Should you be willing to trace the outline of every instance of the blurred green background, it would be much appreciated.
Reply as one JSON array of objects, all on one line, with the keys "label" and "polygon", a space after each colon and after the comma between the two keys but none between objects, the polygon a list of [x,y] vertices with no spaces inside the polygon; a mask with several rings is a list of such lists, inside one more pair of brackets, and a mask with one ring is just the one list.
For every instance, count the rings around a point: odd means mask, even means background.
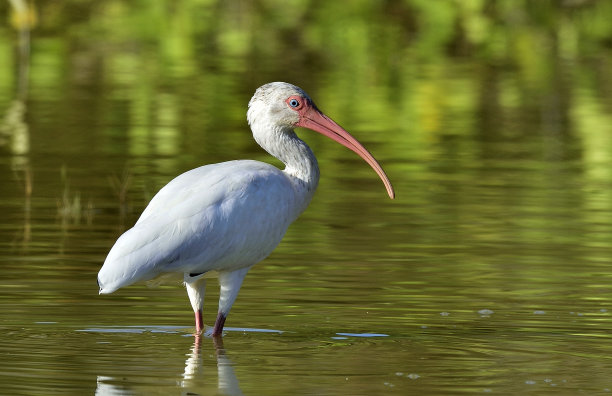
[{"label": "blurred green background", "polygon": [[[5,110],[19,89],[15,44],[20,29],[32,28],[28,115],[45,117],[54,130],[39,134],[30,144],[47,144],[46,139],[61,139],[69,150],[94,135],[100,137],[92,149],[107,152],[130,150],[130,154],[180,154],[186,146],[209,144],[210,151],[225,150],[228,156],[237,148],[252,144],[246,139],[231,141],[209,136],[219,129],[244,127],[244,107],[255,87],[272,80],[290,81],[306,89],[334,118],[366,134],[387,130],[395,132],[383,140],[394,142],[384,149],[386,161],[400,162],[405,149],[428,154],[433,145],[470,160],[510,156],[584,161],[586,165],[610,157],[610,49],[612,45],[612,5],[607,1],[580,0],[498,1],[264,1],[78,1],[24,2],[23,8],[7,6],[23,2],[14,0],[0,8],[4,22],[0,27],[0,104]],[[119,134],[130,136],[129,147],[113,143]],[[130,131],[117,131],[117,124],[129,123]]]}]

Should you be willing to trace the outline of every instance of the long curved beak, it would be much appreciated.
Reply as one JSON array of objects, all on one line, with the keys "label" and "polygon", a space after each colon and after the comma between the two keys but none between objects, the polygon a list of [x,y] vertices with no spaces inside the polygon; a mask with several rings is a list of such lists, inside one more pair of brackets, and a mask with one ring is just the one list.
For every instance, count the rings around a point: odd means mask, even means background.
[{"label": "long curved beak", "polygon": [[350,134],[335,122],[317,109],[314,105],[307,105],[300,113],[300,119],[296,126],[307,128],[320,133],[332,139],[353,151],[356,153],[371,166],[381,179],[385,186],[390,199],[394,199],[395,193],[390,181],[386,174],[378,162],[362,144]]}]

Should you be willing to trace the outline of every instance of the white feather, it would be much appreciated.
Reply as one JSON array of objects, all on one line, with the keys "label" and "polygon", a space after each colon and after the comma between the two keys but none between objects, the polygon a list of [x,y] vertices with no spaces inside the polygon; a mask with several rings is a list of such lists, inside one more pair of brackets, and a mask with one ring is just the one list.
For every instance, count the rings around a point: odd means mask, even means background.
[{"label": "white feather", "polygon": [[295,190],[290,177],[272,165],[250,160],[227,162],[200,167],[180,175],[161,189],[146,208],[133,228],[125,232],[117,241],[111,250],[99,274],[100,294],[111,293],[121,287],[143,280],[149,280],[167,272],[190,273],[201,273],[213,270],[230,271],[251,266],[268,256],[282,239],[290,223],[299,215],[293,208]]}]

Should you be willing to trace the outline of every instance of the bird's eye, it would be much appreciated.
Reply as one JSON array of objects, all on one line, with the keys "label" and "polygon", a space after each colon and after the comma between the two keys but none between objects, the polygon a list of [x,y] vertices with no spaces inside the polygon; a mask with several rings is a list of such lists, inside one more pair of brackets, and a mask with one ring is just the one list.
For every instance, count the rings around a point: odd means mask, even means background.
[{"label": "bird's eye", "polygon": [[291,107],[296,108],[299,106],[300,102],[296,99],[290,99],[289,102],[288,102]]}]

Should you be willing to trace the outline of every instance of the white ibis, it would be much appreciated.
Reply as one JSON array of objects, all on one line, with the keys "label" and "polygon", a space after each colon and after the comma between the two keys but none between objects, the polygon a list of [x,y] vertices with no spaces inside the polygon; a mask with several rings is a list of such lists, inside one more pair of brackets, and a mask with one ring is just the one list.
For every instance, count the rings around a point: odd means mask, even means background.
[{"label": "white ibis", "polygon": [[319,172],[317,161],[310,148],[294,132],[294,127],[304,127],[323,134],[355,152],[373,168],[382,180],[390,198],[394,199],[394,190],[388,178],[374,157],[349,133],[317,109],[310,97],[299,87],[284,82],[274,82],[259,87],[249,103],[247,118],[255,140],[269,153],[283,162],[286,168],[282,171],[270,164],[249,160],[238,160],[203,166],[184,173],[172,180],[156,194],[133,227],[120,236],[110,251],[98,275],[99,294],[108,294],[132,283],[175,274],[183,278],[195,315],[196,331],[199,335],[203,331],[202,314],[206,278],[216,274],[219,278],[220,290],[218,315],[212,333],[213,337],[221,335],[226,318],[235,300],[245,276],[251,267],[268,256],[280,242],[289,226],[307,207],[318,184]]}]

